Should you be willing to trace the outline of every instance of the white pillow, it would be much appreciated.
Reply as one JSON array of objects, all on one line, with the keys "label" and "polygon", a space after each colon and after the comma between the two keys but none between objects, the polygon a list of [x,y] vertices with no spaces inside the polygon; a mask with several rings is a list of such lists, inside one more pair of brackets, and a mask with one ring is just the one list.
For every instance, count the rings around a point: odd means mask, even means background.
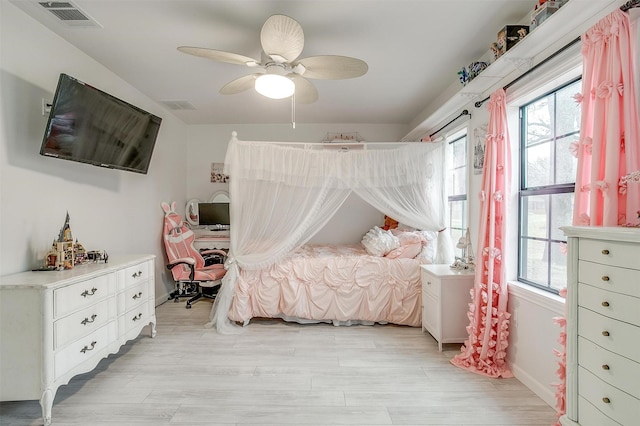
[{"label": "white pillow", "polygon": [[362,240],[362,244],[369,255],[381,257],[400,246],[400,240],[389,231],[382,230],[381,228],[375,226],[365,234]]}]

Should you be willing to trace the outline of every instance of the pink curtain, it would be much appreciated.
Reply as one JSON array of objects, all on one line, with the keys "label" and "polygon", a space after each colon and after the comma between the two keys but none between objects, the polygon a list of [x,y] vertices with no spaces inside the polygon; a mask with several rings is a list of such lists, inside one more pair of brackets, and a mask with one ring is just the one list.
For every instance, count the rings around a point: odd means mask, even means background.
[{"label": "pink curtain", "polygon": [[625,12],[617,10],[601,20],[582,36],[583,70],[582,93],[576,97],[582,104],[582,117],[579,143],[576,150],[578,160],[573,221],[574,225],[599,226],[614,226],[639,223],[640,219],[640,183],[634,178],[640,171],[640,126],[635,93],[634,71],[636,56],[629,18]]},{"label": "pink curtain", "polygon": [[485,160],[483,171],[478,252],[476,263],[474,286],[471,293],[472,301],[469,306],[468,316],[470,323],[467,329],[469,336],[462,347],[461,352],[450,361],[454,365],[481,374],[492,377],[514,377],[506,364],[506,351],[508,344],[508,327],[510,315],[507,311],[508,292],[503,263],[503,249],[505,230],[505,197],[508,192],[510,172],[510,155],[506,113],[506,96],[503,89],[499,89],[491,95],[488,105],[490,116],[487,130]]}]

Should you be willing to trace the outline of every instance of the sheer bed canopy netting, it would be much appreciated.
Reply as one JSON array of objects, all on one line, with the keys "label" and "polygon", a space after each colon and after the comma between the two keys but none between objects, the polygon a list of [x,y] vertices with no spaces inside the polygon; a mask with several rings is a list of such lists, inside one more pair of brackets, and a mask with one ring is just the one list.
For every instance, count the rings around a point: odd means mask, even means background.
[{"label": "sheer bed canopy netting", "polygon": [[[446,228],[447,219],[446,200],[443,182],[445,162],[445,148],[443,143],[373,143],[357,144],[357,149],[333,149],[326,149],[326,144],[280,142],[239,141],[234,131],[226,153],[224,172],[230,177],[230,250],[227,273],[212,309],[210,326],[215,326],[220,333],[233,333],[236,327],[228,320],[227,315],[235,291],[239,269],[261,269],[277,262],[292,250],[304,244],[326,224],[352,192],[381,212],[396,219],[401,223],[418,229],[438,232]],[[439,233],[435,263],[450,263],[453,259],[453,249],[448,231]]]}]

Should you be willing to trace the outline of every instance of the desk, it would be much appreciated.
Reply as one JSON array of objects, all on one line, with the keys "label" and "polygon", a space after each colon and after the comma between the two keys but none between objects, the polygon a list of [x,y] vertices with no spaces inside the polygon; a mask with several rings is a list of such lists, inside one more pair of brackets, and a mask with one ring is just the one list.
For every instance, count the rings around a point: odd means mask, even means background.
[{"label": "desk", "polygon": [[230,249],[230,239],[228,231],[217,232],[213,231],[203,230],[194,230],[195,238],[194,242],[194,246],[197,250],[206,249]]}]

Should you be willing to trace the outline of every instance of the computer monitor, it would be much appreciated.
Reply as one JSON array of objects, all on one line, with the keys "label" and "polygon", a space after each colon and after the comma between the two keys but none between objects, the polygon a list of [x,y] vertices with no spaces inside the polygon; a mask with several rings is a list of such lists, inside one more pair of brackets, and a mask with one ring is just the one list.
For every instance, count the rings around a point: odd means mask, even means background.
[{"label": "computer monitor", "polygon": [[201,226],[209,226],[218,229],[228,229],[230,225],[229,203],[198,203],[198,213],[199,219],[198,224]]}]

